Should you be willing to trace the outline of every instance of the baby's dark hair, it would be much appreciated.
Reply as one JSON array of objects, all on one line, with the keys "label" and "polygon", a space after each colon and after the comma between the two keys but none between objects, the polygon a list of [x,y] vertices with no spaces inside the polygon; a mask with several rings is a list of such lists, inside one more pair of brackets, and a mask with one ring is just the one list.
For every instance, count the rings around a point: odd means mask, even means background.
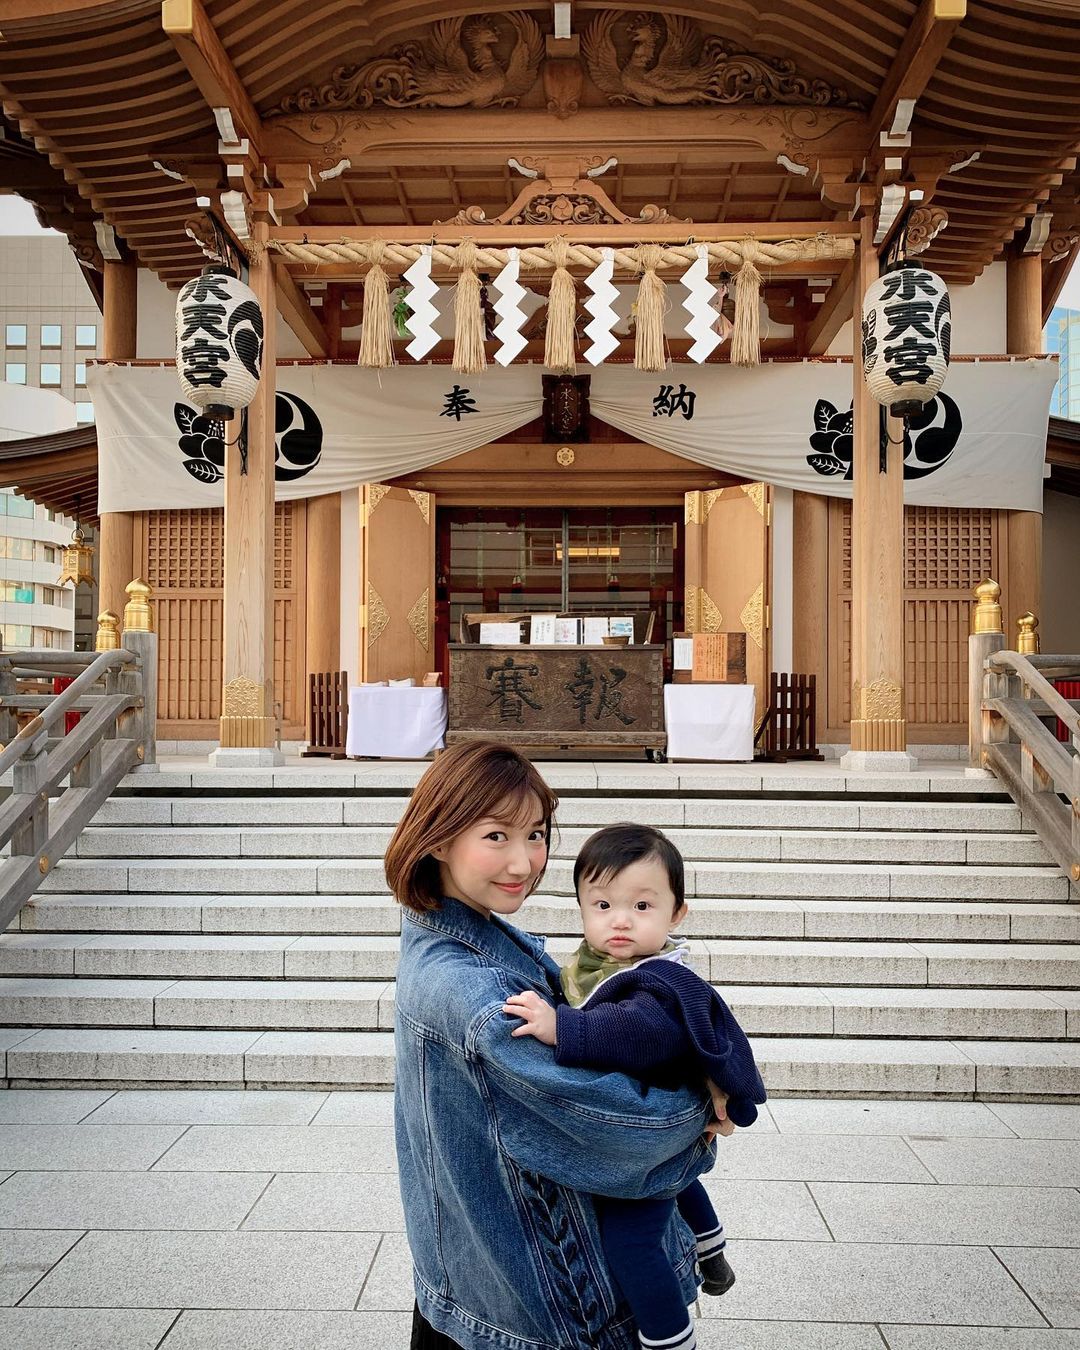
[{"label": "baby's dark hair", "polygon": [[587,839],[576,859],[573,877],[575,889],[580,899],[580,883],[610,880],[636,862],[654,858],[663,864],[675,901],[675,914],[685,905],[684,865],[681,854],[664,834],[652,827],[631,823],[620,823],[602,828]]}]

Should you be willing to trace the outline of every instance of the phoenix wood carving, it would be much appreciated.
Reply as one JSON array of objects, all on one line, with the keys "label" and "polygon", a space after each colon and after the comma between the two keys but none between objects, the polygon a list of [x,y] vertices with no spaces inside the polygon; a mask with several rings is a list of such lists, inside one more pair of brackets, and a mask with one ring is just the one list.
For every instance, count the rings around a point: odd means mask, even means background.
[{"label": "phoenix wood carving", "polygon": [[526,13],[519,11],[502,15],[460,16],[434,22],[428,37],[394,46],[390,54],[358,65],[339,65],[325,83],[308,85],[286,97],[274,111],[279,114],[335,109],[366,108],[376,104],[392,107],[467,107],[514,106],[536,81],[545,44],[537,23]]},{"label": "phoenix wood carving", "polygon": [[582,51],[592,80],[612,103],[638,103],[648,105],[728,104],[742,101],[823,106],[856,106],[845,91],[820,80],[800,77],[791,60],[758,56],[733,47],[718,36],[704,36],[694,22],[681,15],[640,13],[623,22],[622,12],[610,10],[595,16],[582,35]]}]

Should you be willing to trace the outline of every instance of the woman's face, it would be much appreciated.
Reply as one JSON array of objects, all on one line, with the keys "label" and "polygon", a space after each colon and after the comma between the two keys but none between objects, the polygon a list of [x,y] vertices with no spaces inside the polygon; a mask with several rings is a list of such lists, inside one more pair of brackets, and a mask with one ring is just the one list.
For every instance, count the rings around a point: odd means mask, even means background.
[{"label": "woman's face", "polygon": [[530,797],[523,808],[512,804],[478,821],[449,843],[432,852],[439,863],[443,893],[460,901],[487,917],[492,913],[507,915],[515,913],[529,894],[546,864],[548,826],[537,799]]}]

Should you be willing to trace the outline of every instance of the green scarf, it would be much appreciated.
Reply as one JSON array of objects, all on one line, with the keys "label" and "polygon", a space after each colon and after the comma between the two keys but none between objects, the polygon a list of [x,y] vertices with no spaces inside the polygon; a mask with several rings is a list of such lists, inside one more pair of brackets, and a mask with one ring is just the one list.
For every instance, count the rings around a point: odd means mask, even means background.
[{"label": "green scarf", "polygon": [[[561,972],[561,982],[563,993],[571,1006],[577,1007],[587,998],[601,981],[611,975],[631,968],[644,958],[617,959],[594,949],[584,939],[571,959]],[[662,953],[673,951],[676,945],[670,938],[663,948]]]}]

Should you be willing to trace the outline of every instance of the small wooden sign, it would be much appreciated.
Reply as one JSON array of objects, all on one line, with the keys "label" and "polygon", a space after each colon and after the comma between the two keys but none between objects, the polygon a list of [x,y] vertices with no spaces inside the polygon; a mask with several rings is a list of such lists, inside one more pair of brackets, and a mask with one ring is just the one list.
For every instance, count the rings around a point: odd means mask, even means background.
[{"label": "small wooden sign", "polygon": [[691,675],[692,682],[733,683],[746,683],[746,633],[694,633],[693,638],[693,659]]}]

